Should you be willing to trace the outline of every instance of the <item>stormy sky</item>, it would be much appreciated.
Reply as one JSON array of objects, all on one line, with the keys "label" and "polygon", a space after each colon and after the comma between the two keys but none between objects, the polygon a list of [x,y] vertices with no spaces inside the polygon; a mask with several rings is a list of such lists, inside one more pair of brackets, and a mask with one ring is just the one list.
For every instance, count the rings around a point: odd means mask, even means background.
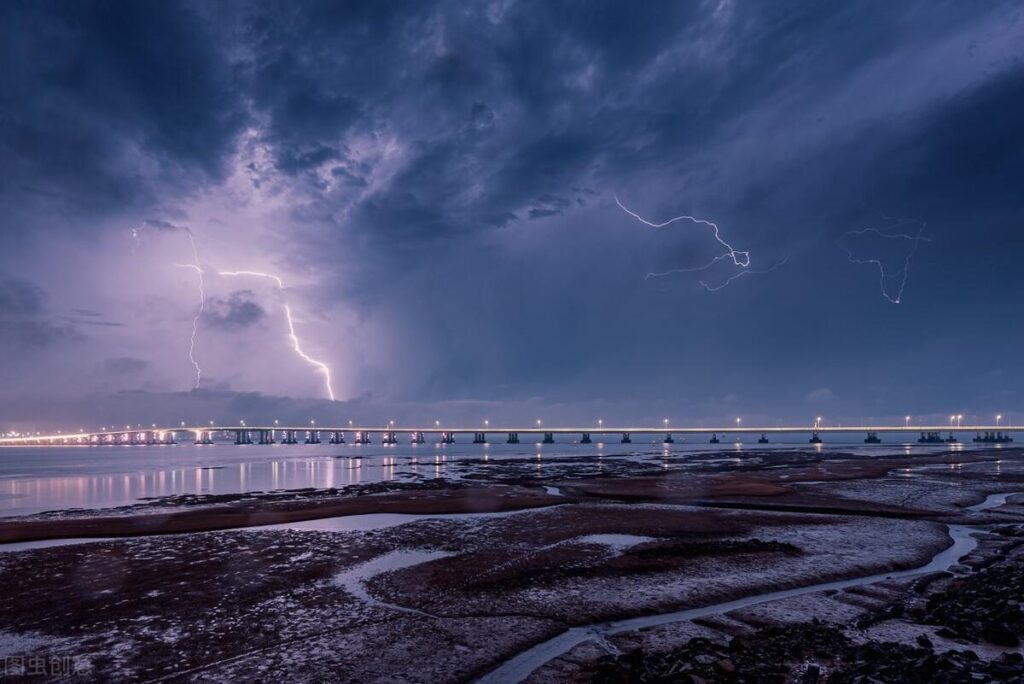
[{"label": "stormy sky", "polygon": [[108,422],[292,417],[337,420],[591,421],[671,419],[679,425],[726,420],[846,420],[1024,412],[1020,252],[1024,242],[1024,12],[1016,2],[546,2],[47,2],[11,0],[0,9],[0,428]]}]

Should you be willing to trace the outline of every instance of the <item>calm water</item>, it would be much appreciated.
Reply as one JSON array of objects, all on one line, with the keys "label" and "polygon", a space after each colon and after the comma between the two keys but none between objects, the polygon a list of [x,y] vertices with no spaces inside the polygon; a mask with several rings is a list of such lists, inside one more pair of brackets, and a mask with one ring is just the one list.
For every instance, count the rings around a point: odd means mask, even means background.
[{"label": "calm water", "polygon": [[[744,444],[725,442],[716,445],[693,441],[664,445],[659,442],[624,444],[617,443],[578,445],[567,442],[555,444],[425,445],[234,445],[229,443],[200,446],[185,444],[170,446],[0,447],[0,516],[72,508],[101,508],[136,503],[140,498],[182,494],[212,493],[217,494],[311,487],[319,488],[385,481],[413,481],[438,477],[458,478],[466,474],[501,467],[510,460],[529,462],[537,475],[581,456],[598,465],[617,456],[649,461],[661,454],[673,458],[665,467],[687,468],[685,455],[727,450],[740,456],[744,451],[810,448],[804,436],[795,436],[763,446],[750,441]],[[879,455],[944,450],[948,447],[895,443],[866,446],[860,441],[840,442],[833,439],[824,448]]]}]

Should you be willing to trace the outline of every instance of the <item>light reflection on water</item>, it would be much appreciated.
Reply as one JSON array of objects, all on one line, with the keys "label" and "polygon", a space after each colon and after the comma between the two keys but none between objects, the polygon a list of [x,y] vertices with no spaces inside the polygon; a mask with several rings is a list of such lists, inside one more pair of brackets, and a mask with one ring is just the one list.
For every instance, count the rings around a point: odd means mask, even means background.
[{"label": "light reflection on water", "polygon": [[[139,498],[186,494],[221,494],[282,489],[323,488],[387,481],[409,481],[438,477],[458,478],[470,469],[498,468],[497,462],[510,459],[534,461],[536,473],[566,457],[591,457],[594,470],[605,470],[605,460],[629,454],[641,461],[660,456],[663,468],[684,468],[688,465],[681,455],[733,450],[728,462],[740,462],[745,452],[807,448],[806,436],[795,436],[789,441],[726,445],[676,438],[676,444],[662,444],[660,440],[621,445],[617,440],[586,445],[563,442],[550,445],[533,444],[375,445],[215,445],[55,447],[0,447],[0,515],[15,515],[69,508],[102,508],[135,503]],[[948,445],[889,444],[866,446],[862,443],[831,441],[825,446],[849,452],[878,455],[948,451]]]}]

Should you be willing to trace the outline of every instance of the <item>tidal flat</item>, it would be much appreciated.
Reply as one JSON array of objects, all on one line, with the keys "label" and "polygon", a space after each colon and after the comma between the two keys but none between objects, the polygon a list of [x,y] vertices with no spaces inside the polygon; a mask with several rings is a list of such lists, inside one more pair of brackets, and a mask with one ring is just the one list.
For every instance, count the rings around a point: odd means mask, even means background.
[{"label": "tidal flat", "polygon": [[315,681],[855,681],[869,676],[884,682],[926,671],[934,681],[1018,680],[1023,676],[1020,584],[1024,562],[1024,450],[1001,449],[876,456],[818,449],[701,453],[683,470],[666,461],[687,457],[655,451],[632,458],[606,457],[600,465],[570,457],[541,469],[524,459],[495,460],[452,479],[224,495],[162,497],[112,509],[58,511],[0,519],[0,583],[0,650],[9,663],[59,662],[68,666],[37,677],[74,681],[222,681],[276,679]]}]

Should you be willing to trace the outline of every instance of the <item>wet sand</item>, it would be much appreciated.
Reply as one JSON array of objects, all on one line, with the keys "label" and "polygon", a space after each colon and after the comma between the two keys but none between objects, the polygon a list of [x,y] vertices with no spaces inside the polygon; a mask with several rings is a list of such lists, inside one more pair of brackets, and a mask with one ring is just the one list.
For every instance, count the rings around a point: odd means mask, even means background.
[{"label": "wet sand", "polygon": [[[811,451],[742,462],[714,458],[697,471],[653,473],[630,462],[604,463],[602,473],[581,472],[579,463],[530,479],[530,464],[512,463],[492,470],[490,479],[374,493],[313,491],[272,496],[159,502],[159,515],[148,506],[98,515],[80,512],[0,522],[6,538],[122,536],[126,538],[0,554],[0,580],[8,590],[0,598],[0,643],[20,654],[79,658],[81,681],[174,678],[202,681],[288,679],[292,681],[470,681],[573,627],[685,611],[774,592],[796,591],[745,609],[587,641],[535,669],[533,681],[588,681],[602,672],[619,672],[621,655],[653,666],[655,654],[684,664],[710,653],[748,663],[728,647],[728,639],[780,626],[824,620],[807,632],[848,644],[844,625],[869,615],[871,633],[886,644],[909,644],[926,632],[938,648],[971,648],[993,663],[1012,647],[991,645],[1000,625],[973,629],[995,613],[989,603],[968,604],[958,597],[991,597],[1014,578],[1024,543],[1024,497],[1011,497],[990,511],[970,509],[993,493],[1021,491],[1020,451],[1001,450],[1001,472],[980,476],[956,465],[992,457],[982,453],[874,460]],[[923,584],[895,580],[802,595],[803,587],[920,567],[949,547],[948,522],[979,528],[978,546],[961,564]],[[376,526],[338,531],[345,516],[372,513],[416,514]],[[961,630],[948,637],[923,623],[940,615]],[[247,526],[298,521],[303,529],[252,529]],[[732,681],[696,663],[704,681]],[[985,582],[961,585],[977,573],[987,573]],[[710,639],[710,647],[692,641],[697,634]],[[932,596],[930,611],[913,612]]]}]

